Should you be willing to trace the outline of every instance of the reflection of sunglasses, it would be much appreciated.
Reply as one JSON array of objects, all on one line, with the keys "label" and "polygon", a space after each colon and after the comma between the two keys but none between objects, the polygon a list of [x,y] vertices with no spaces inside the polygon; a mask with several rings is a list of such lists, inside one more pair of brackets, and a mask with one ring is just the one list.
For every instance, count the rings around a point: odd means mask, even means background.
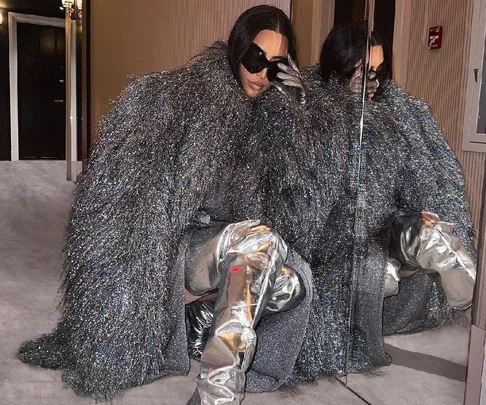
[{"label": "reflection of sunglasses", "polygon": [[272,61],[268,61],[263,50],[259,46],[254,43],[252,43],[247,51],[244,55],[242,59],[242,63],[247,71],[253,74],[258,73],[267,68],[267,77],[269,81],[278,80],[277,75],[280,71],[280,70],[276,64],[281,63],[288,65],[287,58],[281,57]]},{"label": "reflection of sunglasses", "polygon": [[[384,79],[387,73],[387,71],[385,67],[385,63],[382,63],[378,68],[374,69],[369,69],[369,73],[374,71],[374,76],[380,80]],[[349,80],[353,76],[357,69],[362,69],[362,65],[360,64],[359,66],[355,67],[346,74],[344,74],[344,77]]]}]

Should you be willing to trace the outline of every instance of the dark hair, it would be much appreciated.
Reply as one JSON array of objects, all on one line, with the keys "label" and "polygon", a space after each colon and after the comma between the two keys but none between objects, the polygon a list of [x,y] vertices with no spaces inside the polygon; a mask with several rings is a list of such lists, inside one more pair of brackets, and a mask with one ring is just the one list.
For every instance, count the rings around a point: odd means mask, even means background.
[{"label": "dark hair", "polygon": [[270,30],[281,34],[287,38],[288,42],[288,52],[296,62],[295,37],[290,20],[281,9],[272,6],[264,5],[259,5],[251,8],[247,10],[237,19],[228,39],[228,56],[230,65],[236,79],[240,84],[240,77],[239,66],[244,55],[259,32],[263,30]]},{"label": "dark hair", "polygon": [[[349,23],[343,23],[334,27],[329,34],[322,47],[320,58],[320,72],[323,79],[326,83],[333,76],[343,79],[349,79],[354,72],[356,64],[365,57],[366,48],[367,24],[365,21],[356,21]],[[371,35],[371,42],[370,46],[382,45],[384,53],[384,61],[379,73],[380,86],[383,90],[392,78],[392,57],[390,48],[382,38],[379,33],[373,31]]]}]

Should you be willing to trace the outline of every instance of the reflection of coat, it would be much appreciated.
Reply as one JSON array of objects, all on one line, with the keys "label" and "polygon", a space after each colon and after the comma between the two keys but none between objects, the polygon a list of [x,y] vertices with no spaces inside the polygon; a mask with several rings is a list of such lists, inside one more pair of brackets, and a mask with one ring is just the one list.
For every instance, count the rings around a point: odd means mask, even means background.
[{"label": "reflection of coat", "polygon": [[384,349],[383,335],[416,331],[442,326],[452,315],[439,284],[423,272],[401,281],[399,295],[384,300],[384,283],[392,220],[398,213],[413,213],[425,210],[436,212],[443,220],[453,222],[468,251],[473,251],[469,235],[471,230],[461,172],[455,156],[448,146],[425,103],[404,93],[392,82],[380,98],[366,104],[359,185],[357,179],[360,108],[359,98],[332,79],[329,84],[324,85],[315,67],[303,73],[309,90],[308,109],[316,132],[334,132],[320,121],[330,111],[334,112],[335,137],[342,136],[347,146],[341,159],[349,169],[343,174],[344,182],[343,194],[332,208],[323,233],[321,248],[312,259],[315,290],[313,306],[306,336],[297,363],[295,377],[299,379],[312,379],[323,373],[338,374],[363,371],[390,363]]},{"label": "reflection of coat", "polygon": [[253,218],[265,221],[279,232],[291,248],[290,264],[301,275],[308,293],[301,305],[293,310],[264,318],[257,329],[259,342],[254,362],[248,376],[248,390],[253,391],[273,390],[286,381],[292,369],[305,331],[312,294],[312,283],[305,264],[295,252],[308,256],[307,242],[315,240],[327,214],[331,190],[337,189],[324,180],[328,169],[320,144],[304,130],[302,110],[272,88],[254,101],[246,100],[229,67],[226,45],[216,44],[177,71],[152,74],[134,80],[101,123],[98,143],[80,183],[65,241],[63,269],[63,315],[54,332],[22,345],[19,356],[23,361],[47,367],[62,367],[64,381],[78,393],[96,398],[110,398],[123,388],[142,384],[167,375],[186,373],[189,367],[184,316],[184,270],[182,265],[185,242],[184,234],[189,225],[203,226],[207,219],[230,222]]}]

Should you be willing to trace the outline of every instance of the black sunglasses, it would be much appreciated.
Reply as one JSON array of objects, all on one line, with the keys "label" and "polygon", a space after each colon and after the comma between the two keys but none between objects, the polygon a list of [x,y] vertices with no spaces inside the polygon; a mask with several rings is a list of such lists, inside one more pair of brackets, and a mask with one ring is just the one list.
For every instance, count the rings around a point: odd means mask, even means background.
[{"label": "black sunglasses", "polygon": [[267,77],[269,81],[273,81],[278,80],[277,75],[280,71],[277,63],[283,63],[288,66],[288,62],[287,58],[283,57],[270,61],[269,62],[263,50],[259,46],[254,43],[252,43],[247,51],[244,55],[241,62],[247,71],[253,74],[258,73],[267,68]]}]

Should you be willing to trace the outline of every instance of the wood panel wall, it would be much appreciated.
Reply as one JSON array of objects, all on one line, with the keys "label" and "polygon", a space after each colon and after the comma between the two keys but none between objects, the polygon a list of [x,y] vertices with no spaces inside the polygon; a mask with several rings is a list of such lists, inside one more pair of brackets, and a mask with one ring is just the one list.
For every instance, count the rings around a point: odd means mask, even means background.
[{"label": "wood panel wall", "polygon": [[248,8],[260,4],[270,4],[281,8],[290,16],[290,0],[142,0],[138,1],[122,0],[91,1],[90,17],[91,51],[91,118],[92,128],[91,135],[94,141],[99,118],[109,110],[111,100],[116,98],[129,81],[129,76],[164,70],[169,70],[181,65],[208,45],[219,39],[227,39],[230,31],[238,16]]},{"label": "wood panel wall", "polygon": [[[472,0],[407,0],[411,2],[410,9],[410,35],[408,39],[406,90],[413,94],[424,98],[431,106],[433,112],[444,132],[452,149],[456,152],[463,169],[466,179],[471,211],[476,230],[479,228],[479,221],[486,154],[473,152],[462,151],[461,147],[466,96],[466,80],[468,72],[468,61],[471,30],[472,6]],[[442,48],[438,50],[427,50],[428,28],[437,25],[442,25],[444,30]]]}]

